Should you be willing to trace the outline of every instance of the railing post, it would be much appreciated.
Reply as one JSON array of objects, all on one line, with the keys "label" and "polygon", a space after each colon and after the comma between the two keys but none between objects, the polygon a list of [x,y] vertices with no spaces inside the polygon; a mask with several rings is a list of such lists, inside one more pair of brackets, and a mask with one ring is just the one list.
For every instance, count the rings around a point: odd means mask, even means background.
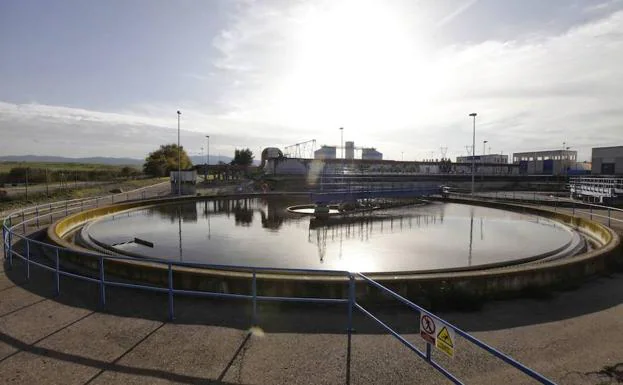
[{"label": "railing post", "polygon": [[168,265],[168,312],[169,320],[172,321],[174,320],[174,300],[173,295],[174,297],[173,288],[173,276],[172,265],[170,262]]},{"label": "railing post", "polygon": [[96,197],[96,208],[99,207],[99,199],[100,198]]},{"label": "railing post", "polygon": [[431,361],[432,357],[432,349],[431,344],[427,342],[426,345],[426,359],[427,361]]},{"label": "railing post", "polygon": [[100,304],[102,308],[105,307],[106,303],[105,279],[104,260],[104,258],[100,256],[99,261],[99,278],[100,300]]},{"label": "railing post", "polygon": [[257,281],[256,272],[257,271],[253,270],[252,275],[252,305],[253,309],[252,310],[252,326],[257,326],[258,324],[257,311]]},{"label": "railing post", "polygon": [[56,248],[55,259],[55,296],[59,296],[60,294],[60,271],[59,254],[59,250],[60,249]]},{"label": "railing post", "polygon": [[40,225],[39,222],[39,210],[37,205],[35,208],[36,214],[35,212],[36,218],[36,225],[38,229]]},{"label": "railing post", "polygon": [[69,215],[68,214],[68,203],[66,199],[65,201],[65,216]]},{"label": "railing post", "polygon": [[5,260],[7,256],[7,247],[6,243],[7,239],[6,236],[6,232],[4,224],[2,224],[2,232],[3,250],[3,256]]},{"label": "railing post", "polygon": [[30,240],[27,238],[25,238],[26,244],[26,280],[29,280],[30,278]]},{"label": "railing post", "polygon": [[612,226],[611,225],[611,209],[612,208],[608,207],[608,227]]},{"label": "railing post", "polygon": [[572,199],[572,215],[575,216],[575,200]]},{"label": "railing post", "polygon": [[12,233],[11,228],[9,228],[8,233],[8,254],[9,270],[11,270],[13,266],[13,259],[12,240]]},{"label": "railing post", "polygon": [[353,311],[355,300],[355,279],[353,275],[349,274],[348,302],[348,326],[347,332],[350,339],[351,335],[354,330],[353,327]]},{"label": "railing post", "polygon": [[22,217],[22,232],[25,236],[26,232],[25,215],[25,209],[21,211]]},{"label": "railing post", "polygon": [[590,213],[590,219],[591,221],[593,217],[592,213],[593,209],[591,204],[589,211]]}]

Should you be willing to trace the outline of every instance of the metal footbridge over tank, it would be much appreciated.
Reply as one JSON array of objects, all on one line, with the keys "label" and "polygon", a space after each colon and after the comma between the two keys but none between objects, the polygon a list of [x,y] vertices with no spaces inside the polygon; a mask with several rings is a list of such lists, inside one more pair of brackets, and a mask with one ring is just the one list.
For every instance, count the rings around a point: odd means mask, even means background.
[{"label": "metal footbridge over tank", "polygon": [[442,191],[440,187],[432,187],[424,188],[411,186],[409,187],[400,187],[388,186],[384,188],[380,187],[369,189],[364,188],[360,189],[340,189],[328,191],[318,190],[310,193],[312,202],[325,204],[366,199],[387,198],[402,198],[423,197],[441,194]]}]

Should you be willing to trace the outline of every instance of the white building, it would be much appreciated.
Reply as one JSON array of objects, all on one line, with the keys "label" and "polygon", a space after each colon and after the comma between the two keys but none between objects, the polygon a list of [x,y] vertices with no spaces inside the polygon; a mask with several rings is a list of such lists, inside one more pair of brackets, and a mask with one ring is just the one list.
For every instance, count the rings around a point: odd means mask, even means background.
[{"label": "white building", "polygon": [[592,148],[592,167],[591,174],[596,175],[623,175],[623,146],[617,146],[613,147],[606,147]]},{"label": "white building", "polygon": [[322,146],[322,147],[314,152],[314,158],[317,159],[336,159],[336,147],[334,146]]},{"label": "white building", "polygon": [[382,160],[382,153],[381,153],[374,148],[363,148],[362,151],[362,159],[365,160]]},{"label": "white building", "polygon": [[[474,156],[474,163],[500,164],[508,164],[508,155],[496,154],[489,154],[487,155],[478,155]],[[472,163],[472,156],[460,156],[456,158],[456,163]]]},{"label": "white building", "polygon": [[577,151],[563,150],[551,150],[549,151],[535,151],[516,153],[513,154],[513,164],[519,164],[521,173],[534,174],[559,175],[567,175],[577,161]]}]

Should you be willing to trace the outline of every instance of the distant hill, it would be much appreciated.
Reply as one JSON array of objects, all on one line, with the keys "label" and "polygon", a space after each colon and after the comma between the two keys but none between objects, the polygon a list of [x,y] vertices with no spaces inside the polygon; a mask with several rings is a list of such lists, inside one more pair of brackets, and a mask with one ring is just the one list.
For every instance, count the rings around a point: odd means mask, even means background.
[{"label": "distant hill", "polygon": [[102,157],[73,158],[54,156],[48,156],[28,155],[18,156],[0,156],[0,161],[11,162],[29,162],[52,163],[82,163],[93,164],[116,165],[142,165],[145,161],[142,159],[126,158]]}]

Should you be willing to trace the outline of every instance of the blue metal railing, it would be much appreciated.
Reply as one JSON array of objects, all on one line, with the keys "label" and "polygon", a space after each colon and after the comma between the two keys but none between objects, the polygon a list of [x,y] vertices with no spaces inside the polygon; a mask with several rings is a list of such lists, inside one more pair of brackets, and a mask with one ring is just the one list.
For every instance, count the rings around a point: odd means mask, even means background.
[{"label": "blue metal railing", "polygon": [[[393,291],[363,274],[359,273],[356,275],[375,288],[380,289],[385,294],[399,301],[419,313],[427,315],[432,318],[443,323],[447,327],[451,328],[457,334],[466,340],[510,365],[543,384],[555,384],[553,381],[508,356],[474,337],[461,329],[451,324],[423,308],[417,305]],[[407,347],[427,362],[451,381],[456,384],[464,384],[460,380],[453,375],[432,358],[431,344],[427,342],[425,352],[422,351],[412,343],[407,340],[385,323],[375,316],[361,305],[355,301],[354,306],[363,313],[373,320],[396,338]]]},{"label": "blue metal railing", "polygon": [[[450,192],[449,196],[464,199],[472,199],[489,201],[512,202],[526,204],[545,205],[553,207],[554,211],[557,212],[563,208],[570,208],[572,215],[583,214],[587,215],[591,221],[593,217],[603,219],[607,226],[611,226],[613,222],[623,223],[623,219],[617,218],[612,215],[615,213],[623,213],[623,209],[604,205],[578,201],[574,199],[557,197],[539,194],[535,192],[529,193],[503,192],[494,192],[493,195],[478,193],[474,196],[468,193],[460,192]],[[600,210],[606,213],[605,216],[594,211]]]},{"label": "blue metal railing", "polygon": [[[137,261],[133,257],[99,254],[91,252],[79,252],[81,257],[97,261],[96,275],[91,276],[63,270],[62,257],[61,252],[76,252],[30,238],[26,234],[26,223],[34,222],[39,225],[38,215],[50,215],[55,208],[61,207],[61,212],[67,214],[72,210],[66,205],[46,205],[48,213],[41,209],[29,208],[9,215],[2,223],[2,234],[4,254],[10,270],[13,266],[13,257],[17,257],[24,262],[26,279],[30,279],[30,265],[54,273],[54,294],[59,295],[61,291],[61,277],[68,277],[99,285],[99,302],[101,306],[106,306],[106,287],[118,287],[165,293],[168,298],[168,318],[174,319],[174,298],[179,295],[246,300],[250,300],[252,308],[251,325],[258,325],[257,301],[274,301],[343,304],[347,305],[347,327],[349,350],[353,331],[353,309],[357,310],[374,321],[408,348],[455,384],[464,384],[460,380],[433,358],[431,345],[427,342],[425,351],[421,350],[357,302],[355,286],[358,280],[374,287],[419,313],[427,315],[443,323],[461,337],[543,384],[554,384],[554,382],[499,351],[394,292],[363,274],[344,271],[257,267],[175,262],[167,262],[152,258],[140,258],[140,262],[149,262],[166,270],[167,276],[166,286],[158,286],[142,283],[123,282],[112,280],[106,276],[105,263],[109,261]],[[258,273],[276,273],[299,274],[342,277],[347,288],[348,298],[284,297],[259,295],[257,288]],[[174,288],[174,271],[185,267],[242,271],[248,273],[251,280],[251,293],[227,293]],[[51,251],[52,259],[51,263],[44,263],[40,260],[33,260],[32,253],[33,246],[38,246],[44,250]],[[15,250],[13,246],[21,241],[23,242],[22,252]],[[22,235],[14,231],[21,226]],[[84,209],[84,202],[79,202],[80,209]],[[18,218],[23,221],[14,223],[13,218]]]}]

